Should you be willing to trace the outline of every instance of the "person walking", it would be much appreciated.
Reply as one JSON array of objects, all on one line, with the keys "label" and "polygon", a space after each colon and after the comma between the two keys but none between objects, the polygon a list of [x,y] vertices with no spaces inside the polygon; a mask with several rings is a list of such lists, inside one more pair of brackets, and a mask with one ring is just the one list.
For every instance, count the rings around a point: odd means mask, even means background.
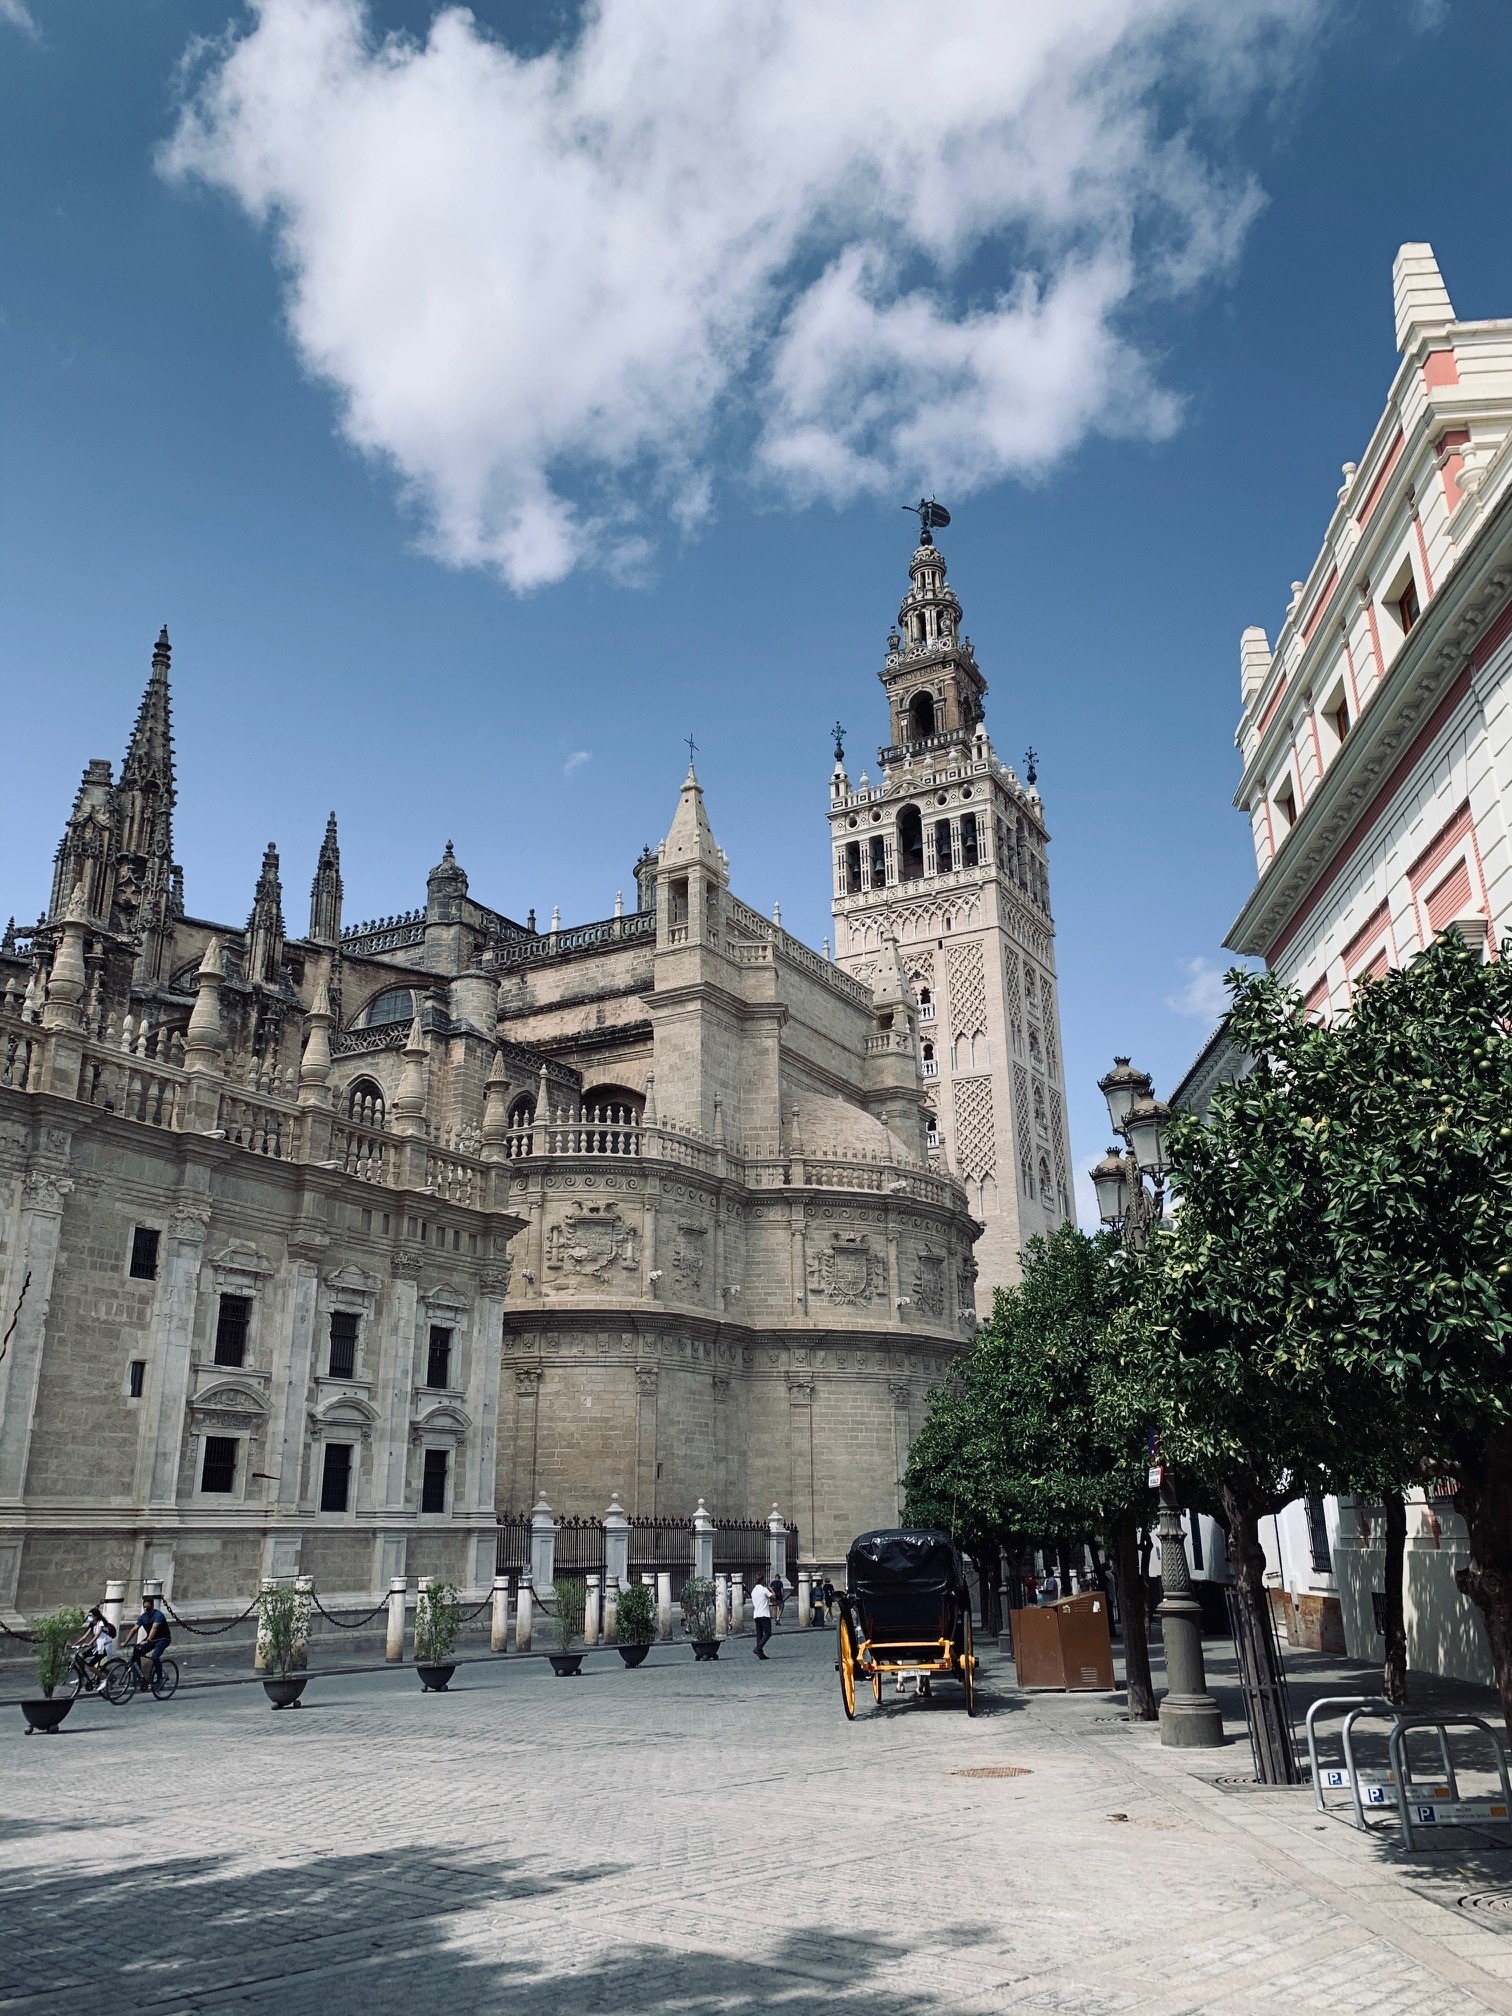
[{"label": "person walking", "polygon": [[781,1625],[787,1592],[781,1574],[773,1575],[770,1586],[773,1608],[774,1625]]},{"label": "person walking", "polygon": [[772,1593],[769,1586],[757,1579],[752,1586],[751,1594],[752,1610],[755,1622],[756,1640],[753,1656],[764,1661],[767,1656],[765,1648],[772,1634]]}]

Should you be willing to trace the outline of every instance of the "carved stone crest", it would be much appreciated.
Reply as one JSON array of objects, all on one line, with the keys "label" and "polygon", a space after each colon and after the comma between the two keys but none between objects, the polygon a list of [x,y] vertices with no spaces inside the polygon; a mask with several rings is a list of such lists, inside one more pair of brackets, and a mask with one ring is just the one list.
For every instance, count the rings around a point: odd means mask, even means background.
[{"label": "carved stone crest", "polygon": [[703,1227],[680,1225],[677,1230],[670,1261],[671,1271],[675,1282],[682,1288],[697,1291],[702,1285],[705,1264],[706,1232]]},{"label": "carved stone crest", "polygon": [[821,1294],[838,1306],[858,1306],[886,1292],[887,1267],[885,1256],[872,1250],[869,1235],[836,1232],[829,1247],[809,1256],[809,1292]]},{"label": "carved stone crest", "polygon": [[636,1228],[624,1223],[614,1202],[576,1203],[567,1219],[556,1222],[548,1229],[545,1266],[550,1273],[593,1280],[606,1278],[615,1266],[632,1271],[636,1266]]},{"label": "carved stone crest", "polygon": [[945,1307],[945,1261],[942,1255],[935,1254],[926,1248],[919,1254],[912,1289],[914,1303],[924,1313],[931,1316],[943,1315]]}]

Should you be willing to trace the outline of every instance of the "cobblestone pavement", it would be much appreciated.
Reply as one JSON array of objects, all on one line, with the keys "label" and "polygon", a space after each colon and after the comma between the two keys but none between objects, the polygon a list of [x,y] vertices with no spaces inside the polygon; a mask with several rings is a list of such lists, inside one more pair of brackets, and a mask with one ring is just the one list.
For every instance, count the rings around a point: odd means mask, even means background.
[{"label": "cobblestone pavement", "polygon": [[[1244,1745],[1184,1760],[1115,1719],[1112,1698],[1016,1697],[993,1681],[1012,1672],[987,1656],[985,1713],[968,1721],[955,1688],[842,1718],[828,1637],[784,1631],[764,1667],[741,1639],[704,1667],[683,1647],[657,1648],[639,1671],[600,1651],[578,1681],[558,1682],[542,1660],[463,1666],[448,1697],[422,1696],[412,1672],[315,1677],[300,1712],[271,1715],[259,1686],[184,1689],[173,1703],[76,1704],[60,1739],[26,1739],[16,1707],[0,1714],[0,1820],[8,1852],[0,1919],[0,2009],[63,2013],[105,2001],[173,2012],[486,2012],[486,2016],[596,2016],[633,2010],[677,2016],[1035,2011],[1067,2016],[1368,2012],[1370,2016],[1512,2016],[1512,1913],[1455,1908],[1460,1896],[1512,1886],[1512,1857],[1451,1847],[1412,1859],[1315,1815],[1307,1792],[1234,1791],[1214,1781],[1248,1770]],[[959,1776],[1005,1765],[1022,1776]]]}]

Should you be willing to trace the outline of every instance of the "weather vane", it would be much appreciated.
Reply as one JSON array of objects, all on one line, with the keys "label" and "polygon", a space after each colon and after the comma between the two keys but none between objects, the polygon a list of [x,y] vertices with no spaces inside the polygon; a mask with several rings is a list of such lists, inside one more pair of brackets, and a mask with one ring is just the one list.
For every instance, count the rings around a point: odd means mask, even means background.
[{"label": "weather vane", "polygon": [[843,736],[845,731],[837,719],[832,731],[835,751],[835,760],[837,764],[843,764],[844,758]]},{"label": "weather vane", "polygon": [[1031,745],[1026,751],[1024,757],[1026,781],[1031,788],[1035,786],[1037,779],[1037,753]]},{"label": "weather vane", "polygon": [[932,544],[932,528],[948,526],[951,522],[948,510],[933,499],[921,497],[917,503],[900,507],[918,516],[920,524],[920,544],[925,545]]}]

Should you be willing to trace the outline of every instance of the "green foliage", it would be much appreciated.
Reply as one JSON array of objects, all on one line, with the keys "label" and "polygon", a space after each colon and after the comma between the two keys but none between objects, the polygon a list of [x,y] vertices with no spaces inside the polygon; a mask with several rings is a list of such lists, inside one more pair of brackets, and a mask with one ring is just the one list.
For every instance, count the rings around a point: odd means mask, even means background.
[{"label": "green foliage", "polygon": [[66,1679],[72,1660],[71,1641],[78,1637],[85,1626],[85,1613],[81,1607],[65,1607],[36,1620],[36,1668],[38,1684],[47,1697]]},{"label": "green foliage", "polygon": [[650,1644],[655,1636],[655,1621],[652,1591],[643,1583],[635,1582],[623,1589],[619,1595],[616,1613],[617,1642],[628,1645]]},{"label": "green foliage", "polygon": [[448,1660],[462,1624],[462,1607],[457,1586],[439,1581],[420,1591],[417,1601],[414,1634],[416,1660],[429,1664],[443,1664]]},{"label": "green foliage", "polygon": [[583,1636],[586,1601],[586,1581],[579,1577],[563,1577],[555,1580],[552,1605],[548,1615],[547,1632],[559,1653],[566,1654]]},{"label": "green foliage", "polygon": [[905,1479],[908,1520],[945,1527],[968,1551],[994,1547],[1014,1536],[1104,1531],[1124,1511],[1148,1506],[1144,1436],[1153,1404],[1142,1384],[1142,1365],[1115,1337],[1115,1324],[1128,1298],[1128,1272],[1116,1240],[1064,1225],[1050,1237],[1030,1241],[1019,1286],[998,1292],[991,1320],[978,1330],[971,1352],[948,1385],[935,1391],[927,1424],[913,1445]]},{"label": "green foliage", "polygon": [[716,1591],[714,1582],[708,1578],[692,1577],[684,1586],[681,1599],[685,1627],[688,1637],[695,1641],[711,1641],[715,1636]]},{"label": "green foliage", "polygon": [[257,1597],[258,1645],[265,1666],[283,1678],[305,1665],[310,1605],[309,1596],[288,1584],[271,1584],[260,1589]]}]

